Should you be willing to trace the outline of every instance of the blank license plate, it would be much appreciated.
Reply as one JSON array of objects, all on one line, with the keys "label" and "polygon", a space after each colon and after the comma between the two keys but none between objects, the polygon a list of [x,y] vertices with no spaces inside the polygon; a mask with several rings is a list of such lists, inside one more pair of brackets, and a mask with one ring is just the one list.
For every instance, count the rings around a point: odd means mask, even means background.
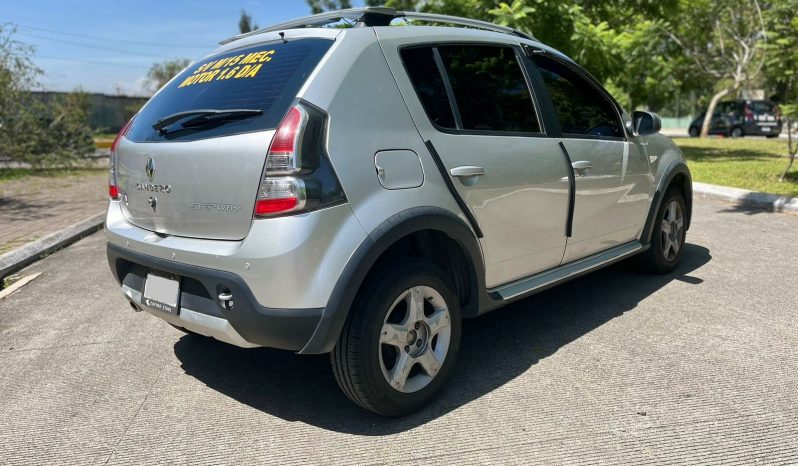
[{"label": "blank license plate", "polygon": [[148,273],[145,282],[143,297],[143,303],[144,305],[177,315],[179,291],[179,281],[163,276]]},{"label": "blank license plate", "polygon": [[766,126],[762,127],[760,127],[761,131],[764,132],[770,132],[771,130],[771,128]]}]

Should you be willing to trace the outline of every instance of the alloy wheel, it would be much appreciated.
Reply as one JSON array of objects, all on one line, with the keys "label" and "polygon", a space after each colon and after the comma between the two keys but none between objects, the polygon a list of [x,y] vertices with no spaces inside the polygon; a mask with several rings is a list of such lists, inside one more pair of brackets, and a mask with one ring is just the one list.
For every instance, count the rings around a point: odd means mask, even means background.
[{"label": "alloy wheel", "polygon": [[430,286],[414,286],[404,292],[395,300],[386,316],[380,333],[379,344],[380,363],[383,375],[392,388],[403,393],[417,392],[427,386],[435,377],[441,369],[448,353],[451,338],[452,328],[449,310],[442,295]]},{"label": "alloy wheel", "polygon": [[661,224],[661,239],[662,253],[666,261],[671,262],[677,257],[682,246],[682,233],[684,222],[684,218],[681,205],[673,199],[668,205],[664,213]]}]

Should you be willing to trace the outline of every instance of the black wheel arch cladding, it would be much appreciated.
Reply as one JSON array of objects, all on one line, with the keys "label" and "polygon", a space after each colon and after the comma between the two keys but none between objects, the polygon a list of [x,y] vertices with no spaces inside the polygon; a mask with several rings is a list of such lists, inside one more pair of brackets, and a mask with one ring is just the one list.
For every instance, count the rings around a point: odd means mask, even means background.
[{"label": "black wheel arch cladding", "polygon": [[484,279],[485,275],[481,250],[474,232],[460,217],[445,209],[437,207],[414,207],[395,214],[376,227],[355,251],[341,274],[332,292],[316,330],[308,343],[299,353],[304,354],[318,354],[330,352],[337,342],[347,318],[349,311],[361,286],[374,266],[385,251],[403,238],[414,233],[429,230],[444,233],[458,244],[467,259],[469,283],[468,298],[461,309],[465,318],[477,315],[486,294],[479,291],[485,289]]}]

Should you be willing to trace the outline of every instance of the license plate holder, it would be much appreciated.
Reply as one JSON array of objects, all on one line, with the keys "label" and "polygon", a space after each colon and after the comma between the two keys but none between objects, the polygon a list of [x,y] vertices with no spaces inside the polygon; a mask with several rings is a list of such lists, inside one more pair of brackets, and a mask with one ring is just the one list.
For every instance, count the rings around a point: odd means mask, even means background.
[{"label": "license plate holder", "polygon": [[177,316],[179,307],[180,283],[177,277],[149,272],[146,277],[142,299],[142,304]]},{"label": "license plate holder", "polygon": [[768,126],[763,126],[759,129],[763,132],[770,132],[771,130],[772,129]]}]

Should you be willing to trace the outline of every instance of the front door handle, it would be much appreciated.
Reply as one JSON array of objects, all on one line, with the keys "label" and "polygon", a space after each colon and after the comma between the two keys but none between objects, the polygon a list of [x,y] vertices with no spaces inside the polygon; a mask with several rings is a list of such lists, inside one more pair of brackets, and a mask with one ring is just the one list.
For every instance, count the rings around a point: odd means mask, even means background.
[{"label": "front door handle", "polygon": [[475,166],[460,166],[451,169],[450,174],[455,177],[458,177],[461,183],[466,186],[472,186],[478,181],[478,177],[485,175],[485,170],[483,167]]},{"label": "front door handle", "polygon": [[573,169],[578,176],[585,176],[589,174],[589,171],[592,167],[592,162],[588,161],[576,161],[572,163]]}]

